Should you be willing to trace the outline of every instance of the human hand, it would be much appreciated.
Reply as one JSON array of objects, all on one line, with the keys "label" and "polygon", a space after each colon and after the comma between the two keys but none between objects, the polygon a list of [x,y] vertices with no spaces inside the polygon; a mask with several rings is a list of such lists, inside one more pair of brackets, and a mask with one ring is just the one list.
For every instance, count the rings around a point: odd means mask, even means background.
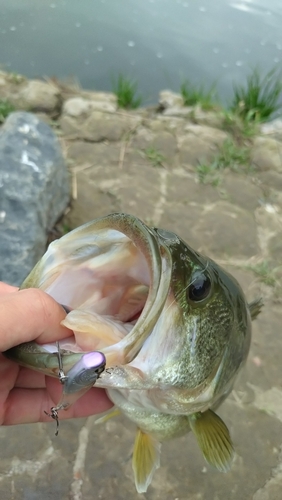
[{"label": "human hand", "polygon": [[[49,295],[38,289],[30,289],[20,290],[4,283],[0,282],[0,353],[23,342],[34,341],[42,344],[57,341],[70,336],[72,332],[68,329],[60,325],[66,314],[63,308]],[[47,411],[59,401],[62,391],[62,386],[59,380],[20,366],[0,354],[0,425],[6,425],[46,421],[51,420],[43,411]],[[78,417],[83,417],[107,411],[112,405],[103,389],[92,388],[66,411],[60,411],[59,418],[64,419]]]}]

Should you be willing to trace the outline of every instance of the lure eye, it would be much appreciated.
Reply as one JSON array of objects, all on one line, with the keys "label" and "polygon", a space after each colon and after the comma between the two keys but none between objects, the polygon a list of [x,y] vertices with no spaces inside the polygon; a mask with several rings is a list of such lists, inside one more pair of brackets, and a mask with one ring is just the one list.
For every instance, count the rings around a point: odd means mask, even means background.
[{"label": "lure eye", "polygon": [[209,294],[211,289],[211,281],[209,277],[209,276],[203,274],[199,274],[193,281],[190,286],[189,285],[188,292],[189,300],[193,302],[199,302],[203,300],[208,297]]}]

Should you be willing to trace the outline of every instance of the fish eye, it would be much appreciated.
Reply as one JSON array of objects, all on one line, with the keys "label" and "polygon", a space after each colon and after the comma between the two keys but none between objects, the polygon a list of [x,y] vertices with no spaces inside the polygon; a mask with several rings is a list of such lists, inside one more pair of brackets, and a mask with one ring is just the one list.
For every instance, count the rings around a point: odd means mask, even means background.
[{"label": "fish eye", "polygon": [[198,274],[192,282],[188,288],[188,296],[190,301],[195,302],[199,302],[203,300],[208,297],[209,294],[211,289],[211,281],[208,275],[202,274]]}]

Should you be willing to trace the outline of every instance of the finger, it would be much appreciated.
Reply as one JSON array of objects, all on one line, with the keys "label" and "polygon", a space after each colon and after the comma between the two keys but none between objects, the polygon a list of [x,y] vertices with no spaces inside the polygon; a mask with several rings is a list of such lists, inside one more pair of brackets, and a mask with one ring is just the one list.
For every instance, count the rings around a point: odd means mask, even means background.
[{"label": "finger", "polygon": [[42,388],[46,388],[45,375],[42,373],[36,372],[27,368],[23,367],[21,367],[18,374],[17,378],[15,382],[15,387],[22,388],[28,388],[33,389]]},{"label": "finger", "polygon": [[[55,405],[46,390],[42,389],[22,389],[16,388],[11,391],[6,402],[2,425],[12,425],[25,423],[46,422],[50,422],[51,418],[43,412],[50,412],[51,407]],[[113,406],[107,397],[104,389],[97,389],[93,388],[83,396],[72,406],[67,411],[63,410],[59,411],[59,420],[63,420],[73,418],[85,417],[103,412],[107,410]]]},{"label": "finger", "polygon": [[38,289],[28,289],[18,291],[14,293],[9,293],[1,297],[0,304],[0,315],[1,319],[0,328],[0,351],[4,351],[21,343],[30,341],[35,339],[40,343],[52,342],[72,335],[72,331],[60,325],[60,322],[65,318],[66,314],[63,308],[49,295]]},{"label": "finger", "polygon": [[14,292],[18,290],[18,288],[10,285],[3,282],[0,282],[0,294],[3,294],[10,293]]}]

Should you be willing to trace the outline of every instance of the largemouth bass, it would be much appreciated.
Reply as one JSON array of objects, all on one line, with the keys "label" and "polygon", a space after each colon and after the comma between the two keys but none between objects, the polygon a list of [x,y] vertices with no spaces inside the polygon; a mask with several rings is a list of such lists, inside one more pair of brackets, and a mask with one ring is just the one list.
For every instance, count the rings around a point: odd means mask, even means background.
[{"label": "largemouth bass", "polygon": [[63,324],[74,332],[74,336],[53,344],[40,346],[33,342],[20,345],[6,352],[7,356],[20,364],[59,378],[63,384],[63,397],[51,414],[56,419],[59,409],[65,409],[94,384],[107,390],[109,397],[118,409],[138,425],[132,461],[137,492],[145,492],[160,461],[160,443],[164,440],[182,435],[191,430],[195,436],[205,459],[220,471],[226,471],[230,468],[234,452],[230,434],[225,424],[214,411],[231,391],[237,375],[247,358],[251,337],[251,320],[258,315],[261,304],[259,300],[248,304],[241,288],[235,279],[212,260],[197,253],[174,233],[158,228],[150,228],[137,218],[126,214],[112,214],[84,225],[53,242],[46,253],[23,283],[21,288],[38,287],[49,294],[69,311]]}]

